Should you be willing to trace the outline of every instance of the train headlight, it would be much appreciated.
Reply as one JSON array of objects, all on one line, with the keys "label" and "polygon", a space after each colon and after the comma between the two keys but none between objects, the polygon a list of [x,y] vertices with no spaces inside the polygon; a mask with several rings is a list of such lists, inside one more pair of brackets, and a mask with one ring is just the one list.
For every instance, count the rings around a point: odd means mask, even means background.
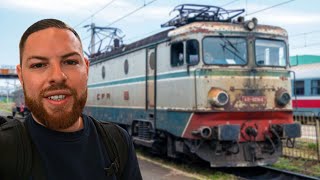
[{"label": "train headlight", "polygon": [[211,88],[208,94],[208,100],[210,104],[217,107],[221,107],[227,104],[229,100],[229,96],[228,95],[225,91],[218,88]]},{"label": "train headlight", "polygon": [[253,20],[247,21],[245,23],[245,28],[246,28],[251,31],[257,26],[257,19],[255,18],[251,19]]},{"label": "train headlight", "polygon": [[247,28],[250,30],[253,30],[255,26],[254,22],[253,21],[249,21],[247,24]]},{"label": "train headlight", "polygon": [[290,102],[291,98],[290,94],[285,90],[279,90],[276,94],[276,103],[280,106],[284,106],[288,104]]}]

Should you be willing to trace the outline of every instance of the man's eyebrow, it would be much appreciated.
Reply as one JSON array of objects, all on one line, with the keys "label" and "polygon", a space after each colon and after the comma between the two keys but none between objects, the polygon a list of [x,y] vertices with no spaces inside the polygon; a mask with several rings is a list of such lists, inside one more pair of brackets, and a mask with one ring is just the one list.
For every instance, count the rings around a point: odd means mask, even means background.
[{"label": "man's eyebrow", "polygon": [[[33,55],[35,56],[31,56],[27,58],[27,61],[31,59],[35,59],[45,61],[49,60],[49,58],[43,56]],[[68,53],[64,55],[61,56],[62,59],[65,59],[71,56],[78,56],[82,57],[81,56],[79,53],[75,52],[72,52]]]},{"label": "man's eyebrow", "polygon": [[36,59],[44,61],[49,59],[47,57],[39,56],[31,56],[27,58],[27,61],[31,59]]},{"label": "man's eyebrow", "polygon": [[68,53],[66,54],[61,56],[62,59],[65,59],[71,56],[75,56],[74,55],[82,57],[81,56],[79,53],[75,52],[70,52],[72,53]]}]

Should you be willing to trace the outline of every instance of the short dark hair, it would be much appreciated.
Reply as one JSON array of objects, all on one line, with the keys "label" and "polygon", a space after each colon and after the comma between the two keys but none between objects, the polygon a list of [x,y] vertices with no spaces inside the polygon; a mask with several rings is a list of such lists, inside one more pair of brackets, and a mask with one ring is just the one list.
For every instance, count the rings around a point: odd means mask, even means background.
[{"label": "short dark hair", "polygon": [[81,47],[82,49],[82,43],[80,37],[76,31],[71,27],[62,21],[55,19],[45,19],[38,21],[30,26],[24,33],[21,38],[20,41],[19,45],[20,61],[20,66],[22,63],[22,54],[24,50],[26,40],[31,34],[48,28],[53,28],[66,29],[71,31],[76,37],[80,42]]}]

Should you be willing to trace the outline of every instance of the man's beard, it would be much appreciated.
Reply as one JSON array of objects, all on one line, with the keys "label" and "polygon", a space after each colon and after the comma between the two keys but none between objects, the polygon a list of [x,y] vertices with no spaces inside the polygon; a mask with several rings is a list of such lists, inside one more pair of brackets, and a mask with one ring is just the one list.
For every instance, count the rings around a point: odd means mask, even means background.
[{"label": "man's beard", "polygon": [[[33,116],[42,124],[48,128],[54,130],[65,129],[72,126],[80,117],[86,102],[87,96],[87,89],[81,94],[79,98],[76,90],[72,89],[64,84],[55,84],[41,91],[37,98],[33,98],[29,97],[24,87],[25,103],[32,113]],[[67,89],[70,91],[73,98],[73,103],[71,112],[67,112],[67,107],[61,106],[62,107],[57,107],[51,112],[54,114],[50,114],[44,107],[42,102],[45,93],[54,90],[65,90]]]}]

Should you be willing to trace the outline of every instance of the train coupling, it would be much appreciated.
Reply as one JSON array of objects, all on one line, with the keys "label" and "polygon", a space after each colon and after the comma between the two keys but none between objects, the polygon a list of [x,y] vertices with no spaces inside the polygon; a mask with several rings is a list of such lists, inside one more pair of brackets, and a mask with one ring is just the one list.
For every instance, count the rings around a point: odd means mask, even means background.
[{"label": "train coupling", "polygon": [[207,126],[203,126],[196,130],[192,131],[192,134],[195,136],[199,136],[204,139],[210,140],[211,139],[215,139],[221,141],[238,141],[240,136],[240,125],[219,125],[217,126],[211,127]]},{"label": "train coupling", "polygon": [[271,130],[276,132],[279,136],[281,138],[296,138],[301,137],[301,124],[299,123],[293,123],[291,124],[275,124],[271,125]]}]

